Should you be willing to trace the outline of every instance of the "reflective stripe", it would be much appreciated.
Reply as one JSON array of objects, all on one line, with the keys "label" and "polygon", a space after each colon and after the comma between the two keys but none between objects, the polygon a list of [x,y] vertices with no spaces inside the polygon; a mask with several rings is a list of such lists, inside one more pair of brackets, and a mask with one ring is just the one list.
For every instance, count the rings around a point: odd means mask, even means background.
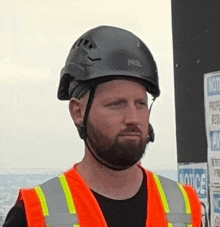
[{"label": "reflective stripe", "polygon": [[45,222],[47,227],[52,226],[80,227],[79,226],[77,219],[76,212],[71,193],[68,184],[64,175],[63,174],[58,177],[52,179],[46,182],[41,185],[36,187],[37,194],[41,202],[42,210],[47,210],[45,209],[46,207],[48,212],[43,212],[44,214]]},{"label": "reflective stripe", "polygon": [[190,214],[191,212],[191,210],[188,197],[186,192],[182,185],[180,184],[178,184],[179,187],[183,195],[185,203],[186,211],[186,213]]},{"label": "reflective stripe", "polygon": [[45,217],[45,220],[48,226],[48,224],[51,226],[63,226],[61,227],[66,226],[64,227],[69,226],[73,227],[74,223],[77,223],[77,219],[75,215],[65,214],[58,214],[54,215],[50,215]]},{"label": "reflective stripe", "polygon": [[157,174],[153,174],[154,178],[158,188],[162,201],[164,208],[166,213],[169,213],[170,211],[167,201],[164,191],[159,178]]},{"label": "reflective stripe", "polygon": [[74,205],[71,193],[66,179],[64,174],[61,174],[59,177],[59,179],[61,183],[61,185],[64,191],[64,193],[66,200],[69,210],[70,214],[76,214],[76,210]]},{"label": "reflective stripe", "polygon": [[177,227],[182,226],[183,223],[185,225],[183,226],[191,227],[191,211],[187,194],[185,191],[183,187],[179,186],[179,184],[174,181],[168,179],[164,177],[154,174],[154,177],[161,199],[165,211],[168,224],[168,227]]},{"label": "reflective stripe", "polygon": [[[184,198],[180,189],[179,188],[178,183],[177,183],[174,181],[172,181],[164,177],[160,176],[161,185],[162,185],[167,201],[169,205],[170,211],[171,213],[180,214],[184,214],[186,217],[186,211]],[[186,220],[189,220],[187,217]]]},{"label": "reflective stripe", "polygon": [[48,216],[49,214],[49,213],[45,197],[43,192],[40,187],[41,186],[37,186],[36,185],[35,190],[39,198],[41,205],[43,213],[44,216]]},{"label": "reflective stripe", "polygon": [[185,223],[190,223],[190,216],[182,213],[169,213],[168,212],[167,217],[170,223],[177,223],[181,220]]}]

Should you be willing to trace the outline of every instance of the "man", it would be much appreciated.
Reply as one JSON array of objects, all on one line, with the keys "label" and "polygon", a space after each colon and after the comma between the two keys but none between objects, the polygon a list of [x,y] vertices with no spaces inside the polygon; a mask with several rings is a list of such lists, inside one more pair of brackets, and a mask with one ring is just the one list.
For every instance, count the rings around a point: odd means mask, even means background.
[{"label": "man", "polygon": [[80,137],[85,141],[85,155],[80,163],[75,164],[73,168],[57,177],[34,188],[26,189],[21,189],[16,204],[9,213],[4,226],[22,226],[37,227],[49,226],[112,227],[179,226],[196,227],[201,225],[201,210],[199,200],[191,187],[180,185],[170,180],[147,171],[140,166],[140,161],[144,154],[146,145],[154,140],[153,128],[149,123],[150,107],[148,101],[151,94],[154,101],[159,95],[159,90],[157,70],[153,57],[144,43],[133,34],[123,29],[107,26],[101,26],[88,31],[77,40],[73,46],[67,59],[65,66],[62,70],[58,96],[59,100],[70,100],[69,105],[70,114],[79,132]]}]

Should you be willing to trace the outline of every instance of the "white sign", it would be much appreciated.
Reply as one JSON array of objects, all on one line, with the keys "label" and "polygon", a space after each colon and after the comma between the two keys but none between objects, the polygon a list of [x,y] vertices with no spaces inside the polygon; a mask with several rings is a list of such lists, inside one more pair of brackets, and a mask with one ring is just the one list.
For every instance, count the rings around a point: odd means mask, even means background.
[{"label": "white sign", "polygon": [[211,194],[210,192],[211,206],[211,227],[219,227],[220,225],[220,187],[210,187],[210,190]]},{"label": "white sign", "polygon": [[179,183],[190,185],[192,185],[195,190],[197,193],[200,200],[204,205],[203,207],[202,205],[202,227],[205,227],[205,216],[208,212],[209,210],[208,197],[208,192],[207,173],[207,163],[187,163],[189,164],[183,163],[179,163],[178,166],[178,179]]},{"label": "white sign", "polygon": [[210,180],[211,184],[220,184],[220,71],[215,72],[209,73],[204,75],[204,90],[205,112],[206,132],[208,147],[208,167],[210,176]]},{"label": "white sign", "polygon": [[207,174],[207,163],[191,163],[187,164],[178,164],[178,181],[181,183],[189,185],[192,185],[196,192],[197,192],[198,196],[202,202],[206,205],[208,205],[207,203],[208,193]]},{"label": "white sign", "polygon": [[212,184],[212,185],[214,184],[219,185],[220,183],[220,157],[214,156],[216,157],[209,157],[208,164],[209,162],[209,173],[210,181]]}]

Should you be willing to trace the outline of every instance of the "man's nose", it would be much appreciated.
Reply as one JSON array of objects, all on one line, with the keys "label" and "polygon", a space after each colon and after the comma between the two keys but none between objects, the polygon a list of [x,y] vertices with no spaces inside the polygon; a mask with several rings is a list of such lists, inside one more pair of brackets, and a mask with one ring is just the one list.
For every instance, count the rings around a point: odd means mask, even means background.
[{"label": "man's nose", "polygon": [[128,105],[128,106],[125,111],[124,123],[127,125],[132,124],[138,125],[140,123],[140,119],[139,116],[138,111],[135,105],[131,104],[133,105]]}]

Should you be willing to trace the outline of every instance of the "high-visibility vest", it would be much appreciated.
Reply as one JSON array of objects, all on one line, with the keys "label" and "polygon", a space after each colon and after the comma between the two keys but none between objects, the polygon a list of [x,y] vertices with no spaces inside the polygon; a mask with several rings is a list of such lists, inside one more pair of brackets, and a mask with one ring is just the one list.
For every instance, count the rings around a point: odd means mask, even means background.
[{"label": "high-visibility vest", "polygon": [[[34,188],[20,189],[19,196],[17,202],[23,200],[28,226],[29,227],[93,227],[107,227],[107,224],[98,203],[93,194],[85,182],[77,172],[75,166],[72,169]],[[152,172],[145,170],[147,179],[146,185],[147,187],[147,201],[146,208],[147,210],[146,227],[201,227],[201,208],[200,203],[195,191],[189,186],[181,185],[169,179],[152,173]]]}]

